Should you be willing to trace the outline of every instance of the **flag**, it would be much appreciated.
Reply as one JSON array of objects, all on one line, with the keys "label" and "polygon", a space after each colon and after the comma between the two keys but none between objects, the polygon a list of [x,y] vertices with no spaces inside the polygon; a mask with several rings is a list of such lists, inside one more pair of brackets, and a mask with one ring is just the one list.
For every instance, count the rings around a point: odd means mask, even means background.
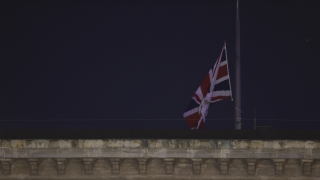
[{"label": "flag", "polygon": [[188,125],[190,129],[202,129],[210,104],[227,98],[230,96],[232,97],[228,67],[227,57],[226,50],[226,44],[225,42],[219,57],[215,63],[212,69],[210,69],[208,73],[195,93],[192,98],[186,110],[183,115],[186,120]]}]

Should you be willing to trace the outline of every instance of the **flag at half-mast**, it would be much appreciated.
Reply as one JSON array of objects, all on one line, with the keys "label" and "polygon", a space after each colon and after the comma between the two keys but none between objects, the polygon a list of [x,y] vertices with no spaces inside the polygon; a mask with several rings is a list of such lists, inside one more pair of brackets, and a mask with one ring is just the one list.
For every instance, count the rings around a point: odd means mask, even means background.
[{"label": "flag at half-mast", "polygon": [[215,63],[213,68],[209,70],[209,72],[204,79],[199,87],[196,91],[191,100],[186,110],[183,115],[186,120],[188,125],[190,129],[200,129],[202,128],[206,118],[210,104],[227,98],[230,96],[232,99],[232,94],[228,68],[227,55],[226,44],[225,42],[220,55]]}]

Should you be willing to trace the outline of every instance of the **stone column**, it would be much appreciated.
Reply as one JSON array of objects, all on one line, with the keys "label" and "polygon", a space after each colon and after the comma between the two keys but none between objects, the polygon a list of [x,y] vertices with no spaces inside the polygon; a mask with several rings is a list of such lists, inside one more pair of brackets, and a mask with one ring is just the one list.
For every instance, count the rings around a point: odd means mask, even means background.
[{"label": "stone column", "polygon": [[30,167],[30,175],[36,175],[38,174],[38,170],[40,162],[40,160],[35,158],[31,159],[28,159]]},{"label": "stone column", "polygon": [[228,173],[229,164],[230,160],[229,158],[222,158],[220,159],[219,160],[220,174],[223,175],[227,175]]},{"label": "stone column", "polygon": [[250,175],[255,175],[256,169],[256,165],[258,161],[258,159],[246,159],[247,165],[247,174]]},{"label": "stone column", "polygon": [[138,158],[137,160],[138,162],[139,174],[146,174],[147,172],[147,168],[148,158]]},{"label": "stone column", "polygon": [[192,166],[193,174],[201,174],[201,169],[202,159],[191,159],[192,161]]},{"label": "stone column", "polygon": [[312,169],[313,159],[302,159],[301,162],[302,165],[302,169],[303,175],[308,176],[310,176],[312,173]]},{"label": "stone column", "polygon": [[165,164],[165,168],[166,174],[174,174],[174,163],[175,159],[173,158],[165,158],[164,160]]},{"label": "stone column", "polygon": [[283,175],[284,169],[285,159],[273,159],[274,165],[274,169],[275,175]]},{"label": "stone column", "polygon": [[83,158],[84,168],[84,174],[92,174],[93,172],[93,167],[95,160],[94,158]]},{"label": "stone column", "polygon": [[56,160],[57,173],[60,174],[66,174],[66,170],[67,160],[66,158],[58,158],[54,159]]},{"label": "stone column", "polygon": [[0,159],[2,168],[2,174],[5,175],[9,175],[11,174],[11,170],[12,162],[14,160],[10,159]]},{"label": "stone column", "polygon": [[121,159],[119,158],[111,158],[110,161],[112,170],[112,174],[119,174],[120,172]]}]

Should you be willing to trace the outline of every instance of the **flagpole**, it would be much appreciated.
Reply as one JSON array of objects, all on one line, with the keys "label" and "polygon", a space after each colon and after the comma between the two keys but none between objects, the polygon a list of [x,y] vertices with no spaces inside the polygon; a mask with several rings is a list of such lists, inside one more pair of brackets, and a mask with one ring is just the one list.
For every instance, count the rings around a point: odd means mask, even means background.
[{"label": "flagpole", "polygon": [[236,48],[236,59],[235,63],[236,63],[235,67],[236,71],[236,82],[235,103],[235,128],[236,130],[240,130],[241,128],[241,93],[240,74],[241,76],[240,69],[240,27],[239,8],[239,1],[237,0],[237,4],[236,23],[236,44],[235,42]]}]

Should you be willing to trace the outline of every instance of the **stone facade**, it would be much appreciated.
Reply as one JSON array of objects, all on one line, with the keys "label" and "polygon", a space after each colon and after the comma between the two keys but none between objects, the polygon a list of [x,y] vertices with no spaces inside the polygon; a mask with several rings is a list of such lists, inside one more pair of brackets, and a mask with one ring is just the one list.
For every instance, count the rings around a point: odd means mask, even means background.
[{"label": "stone facade", "polygon": [[133,140],[125,139],[98,139],[96,140],[0,140],[0,179],[97,179],[155,179],[159,180],[170,179],[245,179],[278,180],[286,179],[294,180],[315,179],[320,180],[320,141],[273,140],[269,141],[259,140],[206,140],[192,139],[188,140],[174,139],[137,139]]}]

